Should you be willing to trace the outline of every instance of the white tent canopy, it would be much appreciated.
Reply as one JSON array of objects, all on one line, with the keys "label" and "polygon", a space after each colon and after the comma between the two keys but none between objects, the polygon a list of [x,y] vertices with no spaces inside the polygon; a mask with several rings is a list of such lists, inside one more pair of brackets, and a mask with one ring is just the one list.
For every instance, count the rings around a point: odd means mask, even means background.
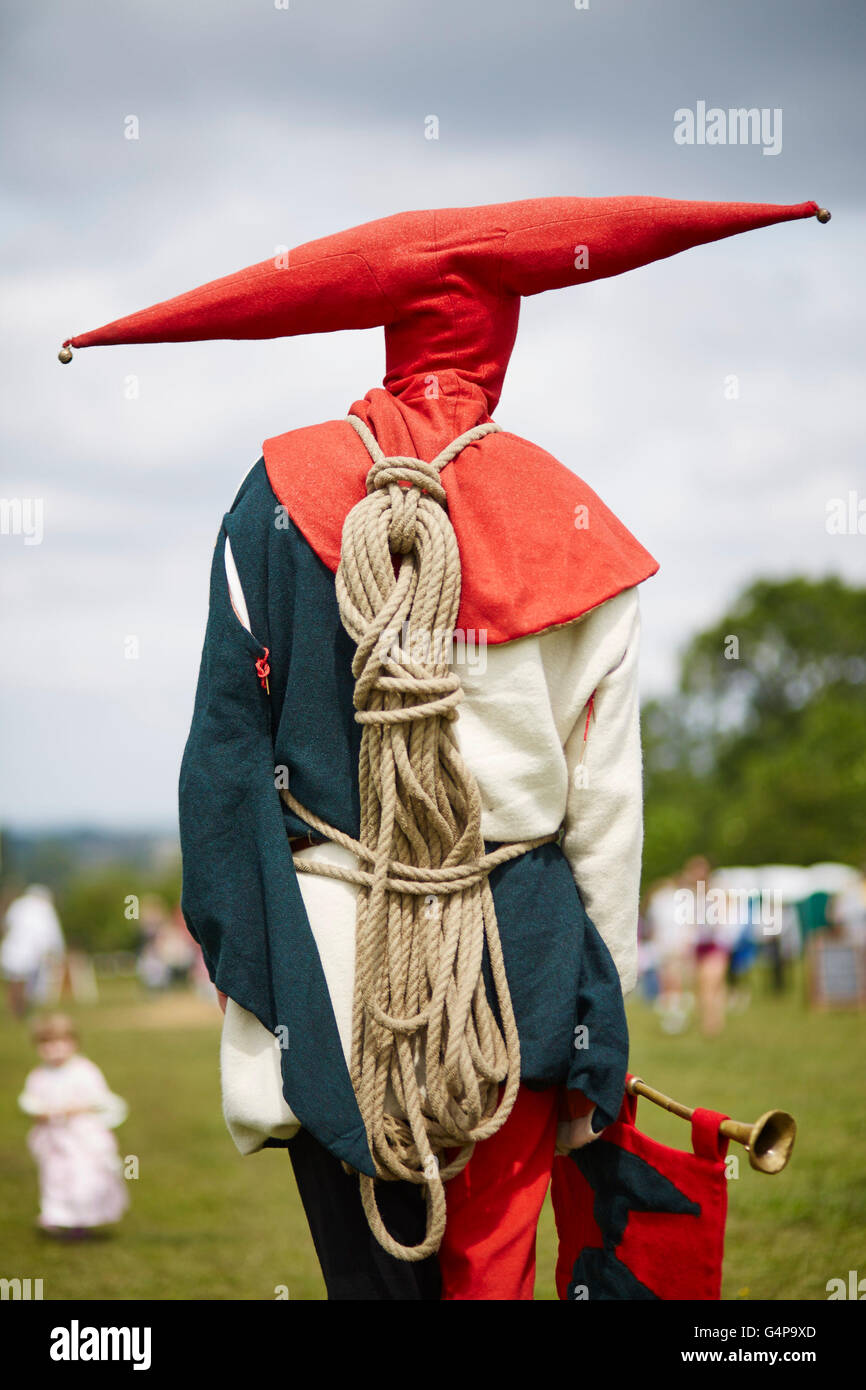
[{"label": "white tent canopy", "polygon": [[794,865],[779,865],[724,867],[712,872],[710,880],[712,887],[770,896],[777,893],[783,902],[793,903],[804,899],[816,892],[838,893],[844,890],[861,877],[858,871],[847,865],[827,862],[806,867]]}]

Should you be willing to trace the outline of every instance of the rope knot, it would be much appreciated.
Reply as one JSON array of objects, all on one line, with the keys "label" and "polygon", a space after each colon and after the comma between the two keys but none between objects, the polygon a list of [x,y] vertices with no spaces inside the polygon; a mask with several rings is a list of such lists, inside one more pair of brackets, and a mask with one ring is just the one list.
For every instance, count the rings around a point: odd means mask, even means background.
[{"label": "rope knot", "polygon": [[367,475],[366,488],[368,494],[377,489],[395,485],[427,491],[441,504],[445,505],[446,493],[439,477],[439,467],[434,463],[407,456],[386,456],[372,464]]},{"label": "rope knot", "polygon": [[399,555],[410,554],[415,544],[418,507],[423,495],[428,495],[439,505],[446,506],[446,493],[439,477],[439,469],[437,464],[406,456],[384,456],[374,462],[367,475],[366,488],[368,496],[376,492],[387,490],[390,512],[388,539],[391,552]]}]

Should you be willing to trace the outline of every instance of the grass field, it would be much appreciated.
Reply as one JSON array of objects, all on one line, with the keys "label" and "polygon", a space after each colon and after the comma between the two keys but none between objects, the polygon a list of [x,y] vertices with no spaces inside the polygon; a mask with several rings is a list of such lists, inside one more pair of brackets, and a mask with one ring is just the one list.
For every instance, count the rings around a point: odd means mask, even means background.
[{"label": "grass field", "polygon": [[[130,1102],[130,1119],[117,1133],[122,1154],[138,1156],[140,1177],[131,1184],[132,1208],[120,1226],[102,1238],[71,1245],[54,1243],[36,1232],[36,1170],[24,1143],[28,1121],[15,1104],[24,1076],[34,1062],[26,1030],[3,1013],[0,1024],[0,1277],[43,1278],[45,1299],[273,1299],[278,1286],[286,1286],[290,1299],[322,1300],[324,1290],[285,1151],[271,1150],[241,1159],[230,1140],[221,1117],[217,1063],[220,1017],[215,1007],[183,993],[144,1000],[130,982],[104,985],[100,1004],[77,1010],[85,1052],[102,1067],[112,1088]],[[740,1177],[730,1183],[723,1298],[727,1299],[825,1299],[827,1280],[856,1269],[866,1276],[866,1097],[866,1020],[859,1014],[807,1012],[796,992],[779,1001],[765,993],[758,978],[751,1009],[731,1021],[723,1038],[706,1041],[693,1029],[677,1037],[664,1036],[652,1012],[640,999],[631,1003],[632,1069],[669,1094],[750,1120],[772,1106],[791,1110],[800,1125],[795,1154],[786,1172],[772,1178],[752,1171],[741,1149]],[[548,1202],[539,1230],[537,1300],[554,1300],[555,1233]],[[688,1126],[642,1100],[638,1120],[643,1131],[678,1148],[688,1144]]]}]

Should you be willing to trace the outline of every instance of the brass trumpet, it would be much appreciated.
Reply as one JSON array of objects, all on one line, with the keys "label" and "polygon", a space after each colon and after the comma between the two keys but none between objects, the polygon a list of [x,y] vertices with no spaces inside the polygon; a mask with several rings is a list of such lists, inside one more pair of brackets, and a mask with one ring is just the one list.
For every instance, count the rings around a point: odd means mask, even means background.
[{"label": "brass trumpet", "polygon": [[[763,1113],[753,1125],[725,1118],[719,1127],[722,1134],[747,1148],[750,1166],[758,1171],[773,1174],[781,1171],[788,1164],[793,1148],[797,1130],[795,1118],[786,1111],[773,1110]],[[649,1086],[639,1077],[631,1076],[625,1085],[629,1094],[642,1096],[664,1109],[687,1120],[693,1118],[693,1110]]]}]

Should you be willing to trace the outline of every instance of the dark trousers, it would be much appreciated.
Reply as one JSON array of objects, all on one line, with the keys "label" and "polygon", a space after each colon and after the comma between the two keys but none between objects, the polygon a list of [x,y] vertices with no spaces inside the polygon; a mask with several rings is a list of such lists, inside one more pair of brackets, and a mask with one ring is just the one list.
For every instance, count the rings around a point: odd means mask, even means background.
[{"label": "dark trousers", "polygon": [[[370,1231],[361,1201],[358,1176],[345,1173],[340,1161],[328,1152],[307,1130],[301,1128],[288,1144],[288,1152],[326,1286],[329,1300],[440,1300],[441,1278],[436,1255],[415,1263],[397,1260],[383,1249]],[[425,1204],[421,1186],[400,1182],[378,1182],[376,1188],[377,1201],[387,1230],[404,1245],[418,1244],[425,1230]]]}]

